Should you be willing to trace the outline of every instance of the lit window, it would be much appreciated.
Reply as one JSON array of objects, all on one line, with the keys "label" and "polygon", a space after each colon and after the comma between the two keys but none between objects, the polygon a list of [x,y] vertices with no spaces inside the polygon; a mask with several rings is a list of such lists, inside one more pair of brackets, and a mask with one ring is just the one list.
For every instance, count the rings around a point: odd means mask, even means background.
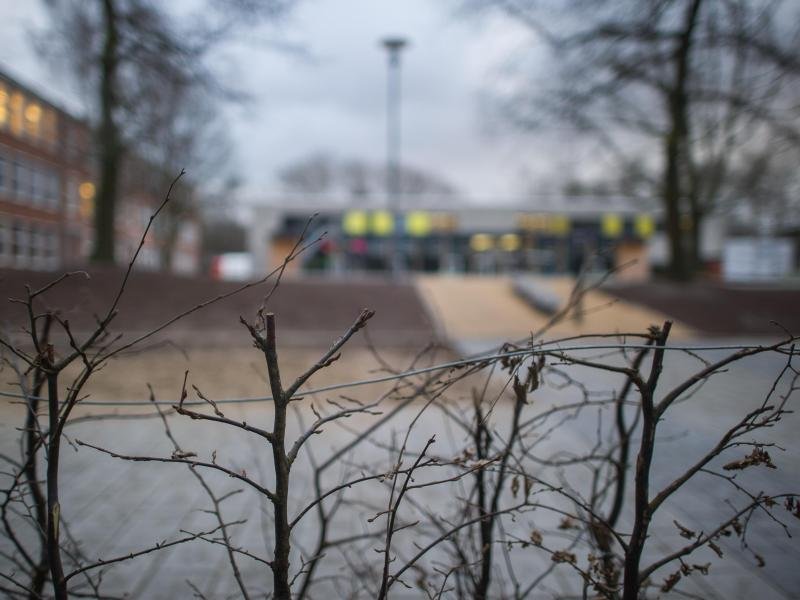
[{"label": "lit window", "polygon": [[0,82],[0,129],[5,128],[8,120],[8,106],[9,98],[7,90],[5,86]]},{"label": "lit window", "polygon": [[13,92],[10,97],[10,127],[12,132],[16,135],[21,135],[23,130],[23,121],[24,99],[23,95],[18,92]]},{"label": "lit window", "polygon": [[35,103],[29,103],[24,112],[25,122],[26,133],[32,137],[38,137],[40,133],[40,128],[42,113],[41,107]]},{"label": "lit window", "polygon": [[47,142],[54,145],[57,140],[57,117],[55,111],[52,109],[45,109],[42,122],[42,130],[43,136]]},{"label": "lit window", "polygon": [[79,194],[81,199],[85,201],[92,200],[95,195],[95,187],[93,183],[88,181],[82,182],[79,187]]},{"label": "lit window", "polygon": [[93,196],[90,198],[84,199],[86,198],[81,197],[80,208],[80,212],[81,216],[85,219],[89,219],[93,217],[95,207],[94,200]]}]

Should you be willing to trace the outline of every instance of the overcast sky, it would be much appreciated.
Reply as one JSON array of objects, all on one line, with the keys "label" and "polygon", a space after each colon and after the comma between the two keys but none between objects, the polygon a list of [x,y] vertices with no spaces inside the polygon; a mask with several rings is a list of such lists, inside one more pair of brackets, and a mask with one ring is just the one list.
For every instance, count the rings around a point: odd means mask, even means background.
[{"label": "overcast sky", "polygon": [[[528,44],[528,33],[502,18],[467,17],[457,12],[457,0],[303,0],[281,25],[248,30],[237,43],[227,46],[216,61],[233,72],[238,87],[251,95],[251,103],[228,110],[236,162],[243,178],[245,195],[252,199],[274,195],[280,189],[274,174],[280,167],[318,151],[345,158],[357,158],[380,164],[385,161],[386,56],[378,41],[389,34],[406,36],[412,45],[403,53],[402,155],[405,162],[440,175],[475,202],[490,202],[518,197],[526,187],[581,172],[592,159],[581,146],[555,131],[534,136],[518,134],[494,124],[488,99],[506,58]],[[38,58],[29,41],[29,31],[43,24],[42,8],[37,0],[0,2],[0,66],[58,103],[80,111],[82,104],[69,85]],[[282,44],[304,48],[298,53],[275,49]]]}]

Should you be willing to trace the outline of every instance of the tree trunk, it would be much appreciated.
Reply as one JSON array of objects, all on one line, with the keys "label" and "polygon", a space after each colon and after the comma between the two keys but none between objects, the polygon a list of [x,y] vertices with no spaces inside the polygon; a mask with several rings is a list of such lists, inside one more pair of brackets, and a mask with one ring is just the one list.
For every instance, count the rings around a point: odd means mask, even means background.
[{"label": "tree trunk", "polygon": [[668,272],[670,277],[677,280],[685,280],[689,278],[690,272],[687,262],[687,256],[681,224],[681,188],[679,179],[678,162],[679,150],[678,152],[677,132],[673,131],[667,138],[665,150],[665,160],[664,187],[662,195],[664,210],[666,232],[669,240],[670,254]]},{"label": "tree trunk", "polygon": [[691,267],[694,272],[702,271],[704,266],[701,248],[703,214],[697,205],[693,205],[691,211],[691,238],[690,242],[691,246]]},{"label": "tree trunk", "polygon": [[671,254],[668,274],[674,279],[685,280],[691,277],[692,270],[686,245],[686,238],[681,221],[681,205],[684,194],[681,178],[682,153],[686,151],[688,131],[688,122],[689,102],[687,88],[690,72],[690,59],[693,42],[693,34],[702,0],[693,0],[686,13],[680,38],[673,57],[675,71],[673,84],[668,94],[667,100],[670,128],[666,138],[663,194],[662,198],[665,212],[666,228],[670,243]]},{"label": "tree trunk", "polygon": [[38,452],[39,434],[37,429],[39,409],[39,399],[46,377],[44,373],[37,369],[34,379],[35,383],[31,396],[28,400],[28,414],[26,419],[25,442],[25,456],[26,462],[24,471],[33,504],[33,513],[36,519],[41,546],[39,559],[33,570],[29,590],[29,600],[39,600],[42,596],[49,570],[47,534],[48,521],[47,500],[41,489],[38,468]]},{"label": "tree trunk", "polygon": [[[57,373],[48,372],[47,376],[48,391],[49,431],[49,445],[47,451],[47,546],[48,559],[54,596],[58,600],[67,600],[68,596],[61,556],[60,541],[60,516],[59,483],[58,479],[60,446],[59,410]],[[52,367],[52,362],[48,357],[47,362],[48,370]]]},{"label": "tree trunk", "polygon": [[114,0],[103,0],[105,37],[101,63],[100,107],[101,113],[101,121],[98,135],[99,151],[99,169],[100,179],[94,214],[95,236],[92,261],[98,263],[113,263],[115,244],[115,208],[118,191],[119,168],[122,155],[118,125],[113,118],[117,103],[118,33]]},{"label": "tree trunk", "polygon": [[274,556],[271,566],[273,574],[273,595],[276,600],[289,600],[291,596],[291,588],[289,578],[289,561],[291,549],[291,531],[288,520],[288,504],[290,468],[285,447],[286,419],[289,398],[285,395],[281,382],[277,356],[275,315],[269,312],[266,316],[266,353],[270,388],[273,396],[274,413],[272,446],[276,480],[275,485],[275,496],[273,501],[274,513]]}]

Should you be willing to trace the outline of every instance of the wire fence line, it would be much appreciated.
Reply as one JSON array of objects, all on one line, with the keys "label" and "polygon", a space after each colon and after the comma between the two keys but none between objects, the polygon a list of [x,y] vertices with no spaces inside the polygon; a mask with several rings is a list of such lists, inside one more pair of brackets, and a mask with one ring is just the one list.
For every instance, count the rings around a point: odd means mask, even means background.
[{"label": "wire fence line", "polygon": [[[538,343],[535,347],[501,352],[481,353],[459,359],[438,364],[385,375],[340,383],[298,391],[298,396],[310,395],[339,390],[394,381],[428,373],[479,364],[483,362],[489,363],[506,358],[531,357],[540,354],[602,350],[624,350],[653,349],[653,344],[598,344],[567,346],[561,346],[558,341]],[[744,344],[732,345],[671,345],[660,348],[666,351],[687,351],[691,352],[712,351],[736,351],[766,349],[774,346],[760,344],[748,345]],[[147,400],[83,400],[78,404],[85,406],[123,407],[160,405],[165,406],[174,406],[177,401]],[[241,404],[273,401],[273,396],[214,399],[215,404]],[[43,397],[11,392],[0,391],[0,396],[10,398],[25,400],[47,400]],[[207,400],[184,400],[182,406],[202,406],[208,404]],[[773,348],[779,350],[792,345],[794,341],[788,341]]]}]

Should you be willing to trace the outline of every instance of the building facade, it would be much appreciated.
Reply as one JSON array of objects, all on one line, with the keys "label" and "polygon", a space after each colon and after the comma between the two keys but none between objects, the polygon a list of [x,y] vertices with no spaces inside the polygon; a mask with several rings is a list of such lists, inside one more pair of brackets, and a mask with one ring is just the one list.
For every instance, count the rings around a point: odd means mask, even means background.
[{"label": "building facade", "polygon": [[90,131],[88,125],[6,75],[0,73],[0,265],[14,268],[53,269],[66,264],[79,263],[86,254],[90,236],[90,209],[94,194],[90,173]]},{"label": "building facade", "polygon": [[292,263],[289,268],[337,273],[350,272],[387,271],[398,266],[404,271],[485,274],[515,272],[551,274],[576,273],[583,269],[602,271],[624,266],[617,276],[622,279],[643,280],[650,276],[650,249],[658,235],[656,218],[636,202],[624,198],[554,197],[490,206],[470,206],[453,201],[447,206],[421,200],[398,211],[375,208],[315,206],[281,201],[259,206],[250,222],[250,246],[258,271],[274,269],[289,252],[313,214],[317,214],[310,227],[308,239],[313,239],[324,230],[326,238]]},{"label": "building facade", "polygon": [[[86,265],[92,248],[95,189],[93,170],[94,156],[90,126],[8,75],[0,72],[0,267],[46,270]],[[164,177],[159,171],[139,158],[129,156],[123,161],[116,219],[116,260],[126,263],[135,251],[152,214],[162,200],[168,184],[157,190]],[[195,213],[184,211],[177,225],[169,259],[165,259],[164,238],[155,234],[148,235],[137,262],[138,267],[155,270],[169,267],[178,272],[188,274],[199,272],[200,265],[200,221]]]}]

